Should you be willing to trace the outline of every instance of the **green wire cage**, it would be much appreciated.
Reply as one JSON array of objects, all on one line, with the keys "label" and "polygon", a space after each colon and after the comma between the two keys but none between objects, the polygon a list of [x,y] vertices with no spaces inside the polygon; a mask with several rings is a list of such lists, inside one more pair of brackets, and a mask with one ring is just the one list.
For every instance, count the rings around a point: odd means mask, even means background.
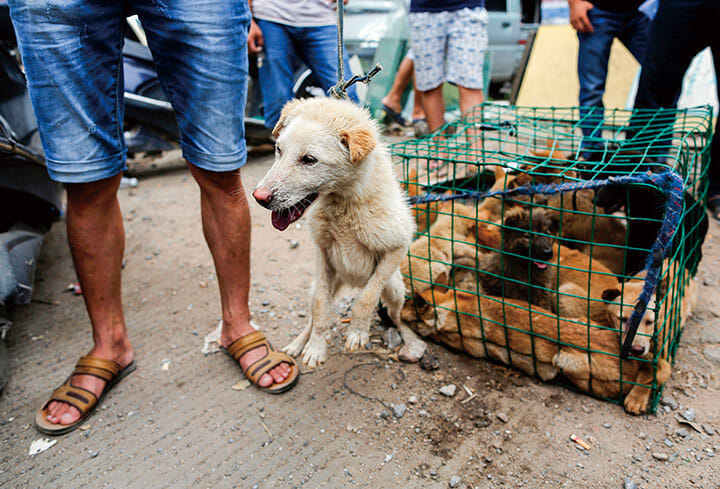
[{"label": "green wire cage", "polygon": [[[403,186],[411,197],[493,190],[500,193],[494,197],[457,199],[413,205],[418,230],[402,269],[407,289],[402,318],[420,334],[477,357],[499,361],[546,380],[556,379],[592,395],[624,404],[629,413],[654,412],[668,376],[686,318],[691,313],[696,295],[694,280],[707,227],[705,205],[713,115],[709,107],[675,110],[606,110],[597,114],[582,108],[526,108],[487,103],[474,108],[458,121],[447,124],[427,137],[394,144],[391,149]],[[645,282],[647,259],[664,219],[665,192],[644,180],[616,183],[618,177],[657,174],[672,170],[684,181],[681,218],[661,267],[655,290],[625,360],[620,353],[627,322]],[[542,185],[558,186],[595,180],[596,188],[510,197],[502,192],[519,187]]]}]

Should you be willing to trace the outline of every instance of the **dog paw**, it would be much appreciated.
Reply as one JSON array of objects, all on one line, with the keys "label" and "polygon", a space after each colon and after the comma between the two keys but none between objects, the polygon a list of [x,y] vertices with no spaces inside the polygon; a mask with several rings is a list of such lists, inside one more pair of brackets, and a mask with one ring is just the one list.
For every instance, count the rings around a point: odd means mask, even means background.
[{"label": "dog paw", "polygon": [[293,357],[296,357],[302,353],[306,345],[302,335],[297,337],[289,344],[282,349],[282,351]]},{"label": "dog paw", "polygon": [[632,392],[625,397],[624,402],[624,406],[626,411],[632,414],[641,414],[646,412],[649,399],[649,395],[636,395]]},{"label": "dog paw", "polygon": [[348,331],[348,332],[345,344],[345,349],[351,352],[364,347],[369,341],[369,335],[368,331],[359,329],[352,329]]},{"label": "dog paw", "polygon": [[418,338],[414,339],[405,343],[398,353],[398,358],[403,361],[412,363],[417,362],[421,359],[424,354],[426,350],[426,343]]},{"label": "dog paw", "polygon": [[325,362],[327,358],[327,344],[323,337],[316,337],[310,339],[305,346],[302,352],[303,358],[303,363],[310,368],[315,368],[320,364]]}]

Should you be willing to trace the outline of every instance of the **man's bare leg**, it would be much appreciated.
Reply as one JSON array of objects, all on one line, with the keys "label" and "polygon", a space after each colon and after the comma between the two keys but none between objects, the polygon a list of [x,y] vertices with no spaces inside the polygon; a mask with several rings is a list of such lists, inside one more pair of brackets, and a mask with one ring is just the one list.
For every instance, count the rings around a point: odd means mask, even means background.
[{"label": "man's bare leg", "polygon": [[468,111],[473,107],[482,103],[484,100],[483,89],[472,89],[463,87],[458,85],[460,107],[461,113],[465,114]]},{"label": "man's bare leg", "polygon": [[[250,281],[250,243],[251,231],[249,210],[239,171],[231,172],[214,172],[203,170],[190,163],[189,167],[201,190],[201,209],[204,234],[214,260],[220,289],[223,323],[221,343],[226,348],[237,339],[256,330],[250,325],[250,313],[248,304]],[[289,376],[291,369],[287,364],[281,364],[259,379],[259,384],[264,388],[283,381]],[[265,348],[257,348],[242,356],[240,362],[243,369],[265,355]]]},{"label": "man's bare leg", "polygon": [[[126,332],[121,299],[121,266],[124,249],[124,231],[121,212],[117,196],[121,175],[117,175],[108,179],[89,183],[67,184],[67,208],[66,221],[68,238],[73,259],[92,327],[94,346],[88,355],[114,361],[125,367],[133,360],[133,350]],[[48,408],[48,421],[57,424],[71,424],[80,417],[80,411],[66,403],[52,402]],[[72,378],[73,385],[89,390],[99,396],[106,383],[102,380],[91,376],[77,375]]]},{"label": "man's bare leg", "polygon": [[402,96],[413,77],[414,73],[414,63],[412,59],[404,58],[399,66],[390,90],[381,102],[388,107],[398,113],[402,111]]},{"label": "man's bare leg", "polygon": [[445,107],[443,95],[443,84],[431,90],[423,91],[422,100],[422,104],[426,117],[429,128],[432,132],[444,124],[444,117]]},{"label": "man's bare leg", "polygon": [[[482,89],[472,89],[464,87],[458,85],[460,104],[460,109],[462,114],[466,113],[473,107],[480,104],[484,101],[484,98]],[[476,150],[482,150],[482,142],[479,137],[480,133],[477,129],[473,129],[467,128],[467,137],[471,139],[471,147]]]}]

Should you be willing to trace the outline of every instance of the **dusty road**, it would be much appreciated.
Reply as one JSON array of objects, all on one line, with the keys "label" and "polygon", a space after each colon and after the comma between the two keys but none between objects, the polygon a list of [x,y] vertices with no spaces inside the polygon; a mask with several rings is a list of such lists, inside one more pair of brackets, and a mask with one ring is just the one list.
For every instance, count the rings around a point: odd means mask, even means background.
[{"label": "dusty road", "polygon": [[[39,265],[36,301],[29,307],[12,311],[11,349],[13,376],[0,401],[0,488],[255,488],[399,488],[490,487],[655,488],[720,488],[720,319],[718,315],[720,276],[719,226],[712,224],[698,280],[701,286],[700,309],[688,325],[662,406],[657,415],[630,417],[620,407],[526,377],[496,365],[431,345],[430,350],[439,355],[441,368],[433,372],[389,360],[382,354],[347,355],[342,352],[342,328],[334,332],[329,361],[324,367],[304,374],[295,390],[283,396],[269,396],[253,389],[233,390],[243,375],[230,359],[221,353],[202,355],[203,338],[216,327],[219,311],[216,279],[200,227],[198,190],[187,171],[176,165],[175,170],[141,175],[139,188],[120,190],[127,234],[126,260],[123,286],[127,321],[140,368],[111,392],[101,409],[83,427],[36,456],[27,455],[31,442],[41,437],[32,424],[36,410],[90,347],[89,326],[81,298],[64,290],[74,279],[63,223],[56,224],[47,239]],[[313,255],[307,226],[293,226],[282,234],[271,227],[267,211],[252,203],[253,226],[252,303],[254,318],[276,344],[286,344],[305,322]],[[249,189],[269,167],[270,157],[256,154],[243,171]],[[676,417],[692,407],[699,432],[677,422]],[[568,437],[573,433],[592,444],[589,451],[579,449]],[[448,383],[458,386],[454,397],[445,397],[437,391]],[[467,403],[464,385],[477,394]]]}]

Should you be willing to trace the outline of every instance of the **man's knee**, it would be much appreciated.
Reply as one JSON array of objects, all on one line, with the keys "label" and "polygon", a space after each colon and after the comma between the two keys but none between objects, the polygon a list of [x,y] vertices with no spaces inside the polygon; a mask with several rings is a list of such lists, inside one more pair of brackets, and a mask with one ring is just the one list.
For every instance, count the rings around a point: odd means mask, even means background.
[{"label": "man's knee", "polygon": [[192,164],[188,164],[190,170],[201,189],[206,192],[221,193],[231,195],[244,195],[241,177],[239,169],[233,171],[219,172],[202,169]]},{"label": "man's knee", "polygon": [[121,173],[112,177],[91,182],[81,183],[70,183],[66,184],[66,188],[68,203],[73,206],[97,206],[106,201],[110,201],[115,200],[121,179],[122,175]]}]

